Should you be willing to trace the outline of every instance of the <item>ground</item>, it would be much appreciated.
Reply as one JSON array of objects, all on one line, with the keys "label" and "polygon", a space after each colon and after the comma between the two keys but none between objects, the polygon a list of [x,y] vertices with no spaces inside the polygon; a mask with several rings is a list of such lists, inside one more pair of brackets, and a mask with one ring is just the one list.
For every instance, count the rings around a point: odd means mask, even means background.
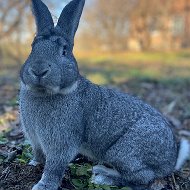
[{"label": "ground", "polygon": [[[85,58],[85,60],[80,59],[80,66],[82,73],[95,82],[116,88],[139,97],[158,109],[172,122],[175,133],[179,138],[183,137],[189,139],[190,137],[190,95],[189,91],[190,81],[190,66],[188,63],[189,54],[183,53],[176,57],[167,53],[164,60],[163,55],[157,57],[148,55],[148,59],[141,55],[137,54],[136,58],[131,58],[129,54],[124,63],[123,59],[126,57],[115,56],[115,59],[111,55],[109,59],[105,56],[100,57],[93,60]],[[32,156],[31,152],[31,148],[28,141],[24,138],[19,126],[17,96],[19,87],[17,75],[9,70],[5,70],[2,74],[0,71],[0,130],[3,131],[0,136],[0,190],[29,190],[41,177],[43,166],[34,167],[26,165]],[[62,183],[61,189],[65,190],[74,189],[82,190],[93,189],[100,189],[104,190],[115,189],[130,189],[126,187],[124,188],[101,186],[97,186],[90,183],[91,170],[93,163],[83,156],[79,155],[69,166]],[[190,190],[190,165],[189,160],[184,166],[181,171],[171,175],[164,179],[159,179],[155,184],[151,186],[152,190]],[[144,60],[139,61],[138,59]]]}]

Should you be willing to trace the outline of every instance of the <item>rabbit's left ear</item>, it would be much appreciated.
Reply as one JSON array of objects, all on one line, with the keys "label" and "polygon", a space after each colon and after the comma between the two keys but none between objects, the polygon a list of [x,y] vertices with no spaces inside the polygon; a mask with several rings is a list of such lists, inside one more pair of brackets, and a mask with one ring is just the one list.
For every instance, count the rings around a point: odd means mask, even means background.
[{"label": "rabbit's left ear", "polygon": [[47,6],[40,0],[32,0],[32,9],[35,19],[37,27],[37,34],[43,33],[43,32],[48,30],[49,29],[53,28],[54,26],[53,20],[50,12]]},{"label": "rabbit's left ear", "polygon": [[85,0],[73,0],[69,3],[67,4],[63,10],[59,19],[56,28],[57,26],[60,30],[61,28],[61,35],[65,37],[69,42],[72,46],[74,42],[74,37],[78,27],[80,19],[83,9],[85,2]]}]

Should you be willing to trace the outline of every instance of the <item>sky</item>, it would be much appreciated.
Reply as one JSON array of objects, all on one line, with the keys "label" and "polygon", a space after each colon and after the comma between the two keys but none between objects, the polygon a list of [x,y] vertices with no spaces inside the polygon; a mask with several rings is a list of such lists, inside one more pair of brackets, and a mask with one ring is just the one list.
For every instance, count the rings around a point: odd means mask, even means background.
[{"label": "sky", "polygon": [[[53,6],[49,6],[51,5],[48,3],[47,4],[47,0],[44,0],[44,4],[45,2],[48,6],[52,14],[53,15],[57,17],[59,17],[59,14],[60,16],[62,10],[66,5],[66,4],[70,2],[72,0],[56,0],[52,1],[54,0],[49,0]],[[92,0],[86,0],[86,4],[85,7],[87,6],[91,6],[89,5],[94,1]],[[84,10],[85,12],[85,9]]]},{"label": "sky", "polygon": [[[48,0],[43,0],[43,1],[48,7],[52,15],[55,22],[56,22],[60,15],[64,7],[71,1],[73,0],[50,0],[46,1]],[[86,0],[85,6],[83,11],[85,11],[85,7],[87,7],[91,5],[93,1],[94,0]],[[78,30],[77,34],[78,32],[79,34],[81,30],[82,32],[82,27],[80,27],[80,25],[84,24],[84,20],[82,18],[80,22],[80,23]]]}]

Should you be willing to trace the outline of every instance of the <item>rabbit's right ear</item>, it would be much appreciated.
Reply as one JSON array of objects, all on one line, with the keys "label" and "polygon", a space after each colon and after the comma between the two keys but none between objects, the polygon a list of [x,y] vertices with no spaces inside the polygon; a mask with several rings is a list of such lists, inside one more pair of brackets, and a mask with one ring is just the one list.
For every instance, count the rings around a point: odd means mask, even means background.
[{"label": "rabbit's right ear", "polygon": [[75,34],[79,24],[80,19],[83,9],[85,2],[85,0],[72,0],[71,2],[66,5],[61,14],[56,27],[61,29],[61,35],[65,37],[69,42],[69,43],[73,45],[74,39]]},{"label": "rabbit's right ear", "polygon": [[53,28],[54,26],[53,20],[50,12],[47,6],[40,0],[31,0],[32,2],[32,10],[36,21],[37,29],[37,34],[43,33],[43,32],[48,30],[49,29]]}]

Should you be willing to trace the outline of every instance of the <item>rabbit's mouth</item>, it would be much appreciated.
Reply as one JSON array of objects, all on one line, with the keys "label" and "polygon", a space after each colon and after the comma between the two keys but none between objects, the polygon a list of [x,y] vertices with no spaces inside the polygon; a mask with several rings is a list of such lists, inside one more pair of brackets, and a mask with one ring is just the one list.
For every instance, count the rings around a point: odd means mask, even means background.
[{"label": "rabbit's mouth", "polygon": [[27,89],[33,92],[43,94],[52,94],[50,95],[54,94],[57,94],[59,90],[59,88],[57,87],[47,87],[40,85],[26,85]]},{"label": "rabbit's mouth", "polygon": [[46,91],[46,87],[41,85],[34,85],[36,86],[31,86],[30,89],[31,90],[42,92],[45,92]]},{"label": "rabbit's mouth", "polygon": [[77,89],[78,85],[78,81],[76,81],[69,86],[64,88],[56,87],[48,87],[41,85],[26,85],[28,90],[32,91],[36,93],[45,94],[60,94],[64,95],[69,94],[73,92]]},{"label": "rabbit's mouth", "polygon": [[45,87],[41,85],[37,85],[36,84],[35,89],[40,90],[45,90]]}]

